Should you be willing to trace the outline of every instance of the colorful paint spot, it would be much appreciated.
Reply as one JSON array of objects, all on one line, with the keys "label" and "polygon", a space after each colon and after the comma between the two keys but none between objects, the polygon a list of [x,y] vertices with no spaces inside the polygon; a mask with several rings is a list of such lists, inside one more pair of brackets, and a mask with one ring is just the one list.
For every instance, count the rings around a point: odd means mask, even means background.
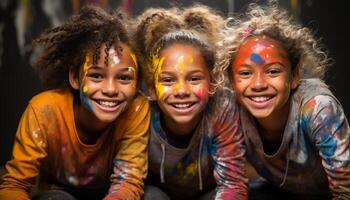
[{"label": "colorful paint spot", "polygon": [[255,53],[252,53],[251,58],[250,56],[250,60],[254,62],[259,65],[261,65],[265,63],[265,61],[260,57],[261,56]]}]

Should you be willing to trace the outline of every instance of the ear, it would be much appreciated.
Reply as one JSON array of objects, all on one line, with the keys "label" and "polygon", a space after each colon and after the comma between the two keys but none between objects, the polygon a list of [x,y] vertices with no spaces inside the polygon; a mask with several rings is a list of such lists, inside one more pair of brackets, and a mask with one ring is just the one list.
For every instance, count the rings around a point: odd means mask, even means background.
[{"label": "ear", "polygon": [[300,76],[299,69],[298,65],[297,68],[296,66],[292,73],[292,76],[291,89],[296,89],[299,84]]},{"label": "ear", "polygon": [[73,71],[71,68],[69,71],[69,80],[70,84],[73,89],[78,90],[80,89],[79,76],[80,75],[78,75],[74,72]]},{"label": "ear", "polygon": [[148,89],[149,95],[152,101],[156,101],[158,99],[156,93],[156,89],[153,87],[151,87]]}]

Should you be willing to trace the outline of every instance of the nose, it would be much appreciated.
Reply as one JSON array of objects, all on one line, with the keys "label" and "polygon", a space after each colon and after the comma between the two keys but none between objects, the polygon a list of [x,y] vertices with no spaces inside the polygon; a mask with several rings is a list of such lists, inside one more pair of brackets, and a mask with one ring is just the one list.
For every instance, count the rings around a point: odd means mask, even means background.
[{"label": "nose", "polygon": [[252,81],[252,86],[251,87],[253,91],[262,91],[266,89],[268,84],[267,83],[266,77],[265,77],[263,73],[257,73],[254,77]]},{"label": "nose", "polygon": [[117,81],[113,79],[108,79],[107,81],[106,79],[102,89],[102,93],[108,96],[116,96],[118,93],[118,88]]},{"label": "nose", "polygon": [[174,95],[177,97],[183,98],[188,96],[190,95],[190,91],[188,85],[184,82],[186,81],[180,80],[175,86],[175,90]]}]

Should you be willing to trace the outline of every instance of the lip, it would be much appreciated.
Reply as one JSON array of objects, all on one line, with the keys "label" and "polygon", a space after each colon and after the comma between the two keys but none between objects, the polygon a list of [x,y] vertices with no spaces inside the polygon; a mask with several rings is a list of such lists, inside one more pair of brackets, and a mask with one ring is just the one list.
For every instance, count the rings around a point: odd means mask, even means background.
[{"label": "lip", "polygon": [[[93,103],[101,110],[105,112],[113,112],[117,111],[120,107],[125,101],[120,101],[112,100],[114,101],[108,100],[93,100]],[[117,102],[117,104],[116,105],[111,107],[107,106],[104,106],[98,103],[97,101],[104,101]]]},{"label": "lip", "polygon": [[[168,106],[177,113],[183,115],[187,114],[193,111],[195,108],[198,102],[171,102],[173,103],[168,103]],[[189,107],[185,107],[181,108],[175,107],[175,104],[190,104],[190,106]]]},{"label": "lip", "polygon": [[[272,96],[267,96],[261,95],[263,96],[247,96],[245,97],[248,101],[250,105],[258,109],[262,109],[270,105],[274,99],[276,97]],[[265,101],[259,102],[252,100],[254,99],[251,99],[255,97],[268,97],[269,99]]]}]

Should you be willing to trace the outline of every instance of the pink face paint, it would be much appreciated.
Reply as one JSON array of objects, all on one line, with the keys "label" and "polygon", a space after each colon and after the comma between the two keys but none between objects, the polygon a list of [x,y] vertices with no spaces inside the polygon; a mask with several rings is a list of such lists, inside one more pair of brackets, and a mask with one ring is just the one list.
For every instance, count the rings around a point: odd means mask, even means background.
[{"label": "pink face paint", "polygon": [[208,90],[206,90],[202,87],[200,88],[199,89],[199,90],[195,92],[195,95],[200,99],[204,99],[202,98],[207,97],[207,92],[204,92]]}]

